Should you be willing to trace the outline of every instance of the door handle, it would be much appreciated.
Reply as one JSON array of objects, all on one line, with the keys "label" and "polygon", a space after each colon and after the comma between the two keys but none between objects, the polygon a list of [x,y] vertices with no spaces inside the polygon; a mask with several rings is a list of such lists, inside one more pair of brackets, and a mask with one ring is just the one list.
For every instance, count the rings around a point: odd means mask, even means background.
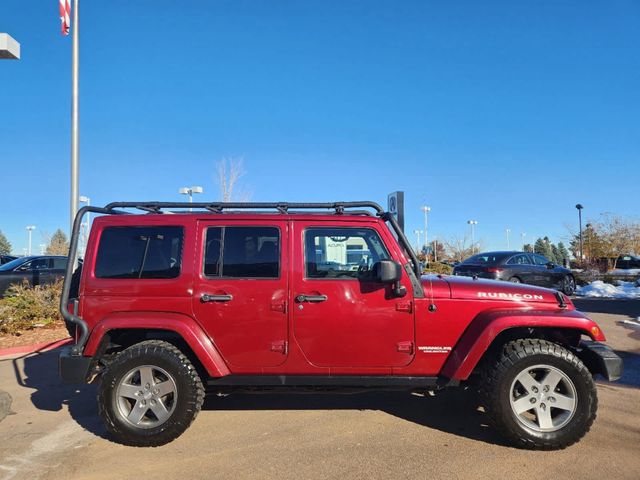
[{"label": "door handle", "polygon": [[206,293],[201,295],[200,299],[202,303],[213,302],[227,302],[232,300],[233,296],[229,294],[217,294],[219,295],[207,294]]},{"label": "door handle", "polygon": [[301,294],[297,296],[296,296],[295,300],[299,303],[305,302],[316,303],[325,301],[329,298],[328,297],[327,295],[309,295]]}]

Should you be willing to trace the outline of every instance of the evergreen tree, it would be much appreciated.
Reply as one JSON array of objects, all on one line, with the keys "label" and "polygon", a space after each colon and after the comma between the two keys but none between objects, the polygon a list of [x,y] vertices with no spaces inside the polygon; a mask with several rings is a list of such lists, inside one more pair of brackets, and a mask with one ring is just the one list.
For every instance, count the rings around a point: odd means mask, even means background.
[{"label": "evergreen tree", "polygon": [[69,248],[69,244],[66,236],[61,229],[57,229],[51,238],[50,242],[46,249],[46,254],[51,255],[68,255]]},{"label": "evergreen tree", "polygon": [[546,235],[543,239],[545,248],[545,253],[542,254],[550,261],[554,263],[558,263],[557,262],[555,255],[553,251],[553,245],[550,241],[550,240]]},{"label": "evergreen tree", "polygon": [[529,253],[533,253],[533,248],[531,244],[525,244],[523,248],[525,249],[522,251]]},{"label": "evergreen tree", "polygon": [[558,248],[555,244],[551,244],[551,251],[553,259],[549,259],[553,262],[560,265],[562,264],[562,258],[559,252]]},{"label": "evergreen tree", "polygon": [[559,260],[562,264],[565,259],[566,259],[567,263],[568,264],[570,256],[569,252],[563,243],[564,242],[559,242],[558,245],[558,250]]},{"label": "evergreen tree", "polygon": [[534,253],[542,255],[546,255],[546,245],[543,239],[542,238],[538,238],[535,242],[534,247]]},{"label": "evergreen tree", "polygon": [[12,250],[12,246],[11,244],[4,234],[0,231],[0,254],[3,255],[8,255],[10,254]]}]

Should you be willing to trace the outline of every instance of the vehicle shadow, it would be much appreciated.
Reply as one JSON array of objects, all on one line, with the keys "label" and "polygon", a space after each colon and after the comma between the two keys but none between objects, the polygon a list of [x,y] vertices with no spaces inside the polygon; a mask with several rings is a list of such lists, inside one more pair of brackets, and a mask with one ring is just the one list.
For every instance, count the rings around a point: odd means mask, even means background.
[{"label": "vehicle shadow", "polygon": [[[413,395],[405,392],[371,392],[351,394],[329,393],[286,393],[234,394],[222,397],[210,395],[206,397],[203,410],[230,411],[303,410],[377,410],[425,427],[494,445],[509,446],[495,430],[489,426],[488,419],[480,407],[479,397],[469,390],[455,389],[445,389],[432,396]],[[96,385],[67,385],[60,382],[57,370],[57,350],[1,361],[12,362],[17,383],[22,387],[31,389],[31,401],[37,409],[47,411],[59,411],[66,405],[70,415],[84,429],[101,438],[110,439],[97,413]],[[640,386],[640,353],[617,352],[625,361],[625,371],[623,377],[612,385]]]},{"label": "vehicle shadow", "polygon": [[629,318],[636,319],[640,314],[640,301],[633,299],[590,298],[573,297],[572,300],[577,310],[587,313],[599,313],[628,316]]},{"label": "vehicle shadow", "polygon": [[32,390],[30,400],[37,409],[47,411],[59,411],[66,405],[71,416],[76,422],[86,430],[100,437],[106,438],[106,430],[103,426],[97,413],[96,396],[96,385],[70,385],[64,384],[60,381],[57,368],[58,350],[54,350],[46,352],[40,352],[9,360],[5,360],[1,362],[12,362],[13,369],[17,384],[22,387]]},{"label": "vehicle shadow", "polygon": [[[372,392],[352,394],[281,393],[235,394],[223,397],[207,396],[203,410],[369,410],[377,410],[423,426],[492,444],[506,445],[496,431],[489,427],[484,413],[478,409],[479,403],[476,395],[460,389],[438,391],[435,397],[414,395],[404,392]],[[47,411],[59,411],[66,405],[72,418],[86,430],[99,437],[109,439],[97,413],[96,396],[97,390],[95,385],[67,385],[60,382],[57,370],[58,351],[54,350],[5,361],[12,362],[17,384],[31,390],[31,402],[37,409]]]},{"label": "vehicle shadow", "polygon": [[[623,375],[619,380],[611,383],[611,385],[624,385],[637,388],[640,388],[640,354],[626,351],[615,351],[616,354],[622,358],[624,364]],[[610,382],[602,382],[606,384]]]},{"label": "vehicle shadow", "polygon": [[202,410],[230,411],[283,410],[377,410],[419,425],[459,436],[495,445],[508,446],[498,432],[488,425],[488,420],[484,412],[479,409],[479,397],[472,392],[459,389],[441,390],[433,396],[414,395],[402,391],[356,393],[352,394],[292,393],[234,394],[225,397],[207,396]]}]

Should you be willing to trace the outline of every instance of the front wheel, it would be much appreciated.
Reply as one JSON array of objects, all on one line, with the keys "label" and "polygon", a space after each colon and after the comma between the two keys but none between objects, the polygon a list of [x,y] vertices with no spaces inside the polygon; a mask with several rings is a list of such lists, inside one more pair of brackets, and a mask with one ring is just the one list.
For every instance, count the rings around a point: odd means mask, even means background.
[{"label": "front wheel", "polygon": [[158,446],[168,443],[176,438],[186,430],[198,414],[204,399],[204,389],[200,378],[191,362],[178,348],[167,342],[155,340],[148,340],[134,345],[119,353],[103,374],[98,396],[99,412],[109,432],[117,442],[127,445],[138,446]]},{"label": "front wheel", "polygon": [[571,275],[566,275],[563,279],[561,285],[561,290],[564,294],[569,296],[574,294],[575,293],[576,287],[575,278]]},{"label": "front wheel", "polygon": [[486,410],[493,423],[503,436],[519,447],[533,449],[561,449],[575,443],[587,433],[596,417],[597,405],[597,393],[591,374],[579,358],[561,346],[541,339],[526,339],[509,342],[505,345],[496,362],[484,372],[481,390]]}]

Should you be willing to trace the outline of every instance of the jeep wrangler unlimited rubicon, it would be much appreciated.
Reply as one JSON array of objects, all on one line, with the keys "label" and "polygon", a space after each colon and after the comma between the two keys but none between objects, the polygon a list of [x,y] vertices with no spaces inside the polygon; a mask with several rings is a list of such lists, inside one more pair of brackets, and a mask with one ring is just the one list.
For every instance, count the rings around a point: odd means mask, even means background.
[{"label": "jeep wrangler unlimited rubicon", "polygon": [[612,381],[622,375],[622,360],[603,344],[604,336],[597,324],[578,311],[566,296],[553,290],[503,282],[444,276],[422,276],[414,253],[394,217],[373,202],[307,203],[113,203],[103,207],[83,207],[75,218],[69,257],[76,258],[80,225],[87,211],[101,214],[93,222],[82,267],[72,275],[73,261],[68,262],[60,309],[77,341],[59,355],[60,375],[65,382],[99,382],[98,410],[113,439],[126,445],[157,446],[172,441],[187,429],[201,408],[205,394],[266,389],[349,391],[395,389],[423,392],[449,386],[472,385],[479,389],[485,410],[496,429],[518,447],[542,449],[563,448],[581,439],[596,418],[597,396],[593,378],[597,373]]}]

